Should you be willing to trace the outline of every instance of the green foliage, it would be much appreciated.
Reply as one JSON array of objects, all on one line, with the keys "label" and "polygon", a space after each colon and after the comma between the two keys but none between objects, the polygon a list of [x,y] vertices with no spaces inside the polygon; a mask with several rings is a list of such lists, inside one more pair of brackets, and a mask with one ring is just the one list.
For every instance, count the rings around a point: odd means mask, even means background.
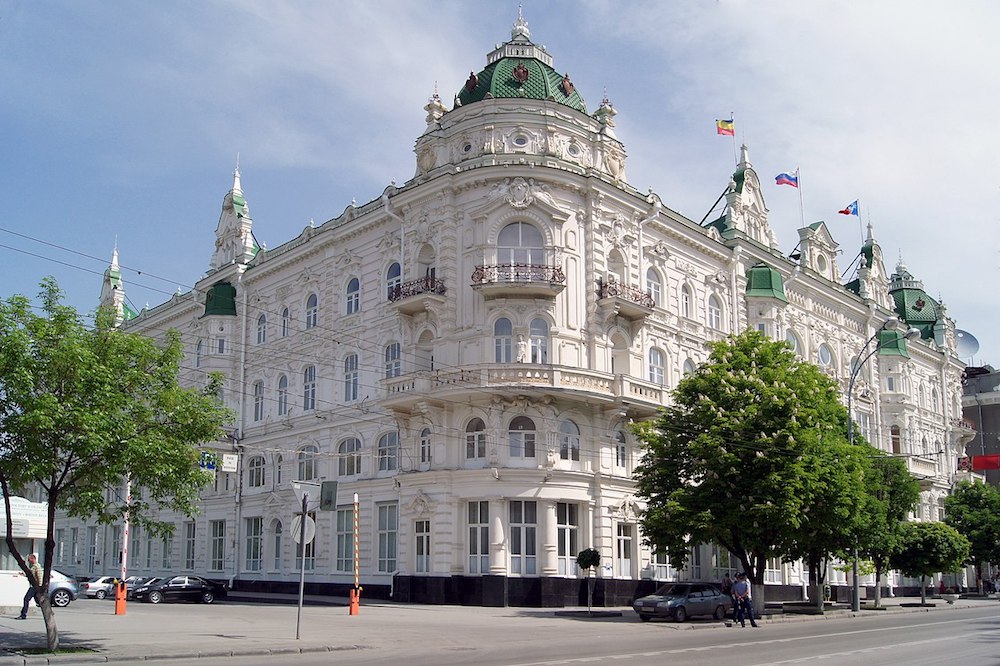
[{"label": "green foliage", "polygon": [[988,562],[1000,562],[1000,491],[994,486],[981,483],[975,484],[965,481],[957,486],[952,495],[945,498],[945,521],[970,541],[970,561],[977,565]]},{"label": "green foliage", "polygon": [[[3,445],[0,451],[0,476],[6,494],[34,482],[41,486],[50,508],[49,544],[51,548],[53,514],[57,506],[72,516],[91,517],[105,523],[117,522],[125,515],[151,533],[163,535],[170,527],[151,518],[160,507],[193,516],[199,491],[209,479],[198,467],[198,444],[219,439],[231,415],[217,400],[218,377],[202,391],[181,388],[176,380],[183,353],[177,332],[170,331],[161,342],[115,330],[112,312],[99,311],[95,328],[86,328],[76,310],[61,303],[62,295],[53,279],[42,282],[41,313],[36,315],[27,297],[15,296],[0,304],[0,429]],[[120,487],[126,478],[142,490],[141,499],[127,506],[124,498],[108,491]]]},{"label": "green foliage", "polygon": [[940,572],[950,572],[959,569],[969,557],[969,541],[954,528],[941,522],[907,522],[900,527],[899,550],[890,557],[890,566],[910,577],[928,577]]},{"label": "green foliage", "polygon": [[588,548],[579,552],[576,561],[578,566],[585,571],[589,569],[598,567],[600,563],[600,552],[592,548]]},{"label": "green foliage", "polygon": [[909,472],[905,461],[901,458],[891,457],[879,452],[872,452],[865,478],[865,505],[861,512],[862,521],[858,533],[859,554],[872,562],[877,576],[889,572],[889,562],[891,555],[899,550],[902,526],[919,499],[920,491],[919,484]]},{"label": "green foliage", "polygon": [[711,541],[738,556],[754,582],[762,583],[766,557],[789,556],[809,551],[809,539],[830,521],[842,527],[857,511],[864,464],[857,451],[846,448],[846,410],[838,400],[838,386],[815,366],[799,360],[784,342],[772,341],[757,331],[748,331],[713,345],[709,360],[676,386],[672,402],[655,422],[637,425],[636,432],[647,448],[636,474],[638,492],[649,504],[642,521],[646,541],[659,552],[667,552],[675,568],[684,565],[689,547]]}]

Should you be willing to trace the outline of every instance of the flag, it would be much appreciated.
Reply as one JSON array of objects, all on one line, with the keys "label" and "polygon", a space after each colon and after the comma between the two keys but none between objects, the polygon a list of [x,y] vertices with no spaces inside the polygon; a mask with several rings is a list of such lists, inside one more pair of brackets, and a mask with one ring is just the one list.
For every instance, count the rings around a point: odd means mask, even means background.
[{"label": "flag", "polygon": [[838,211],[839,214],[859,216],[858,205],[858,201],[856,200],[843,209]]},{"label": "flag", "polygon": [[798,175],[784,172],[777,175],[775,178],[776,185],[789,185],[798,189]]},{"label": "flag", "polygon": [[973,471],[992,470],[1000,469],[1000,455],[978,455],[976,456],[972,456],[972,467]]},{"label": "flag", "polygon": [[734,136],[734,123],[733,119],[720,119],[716,120],[717,130],[717,134],[722,135]]}]

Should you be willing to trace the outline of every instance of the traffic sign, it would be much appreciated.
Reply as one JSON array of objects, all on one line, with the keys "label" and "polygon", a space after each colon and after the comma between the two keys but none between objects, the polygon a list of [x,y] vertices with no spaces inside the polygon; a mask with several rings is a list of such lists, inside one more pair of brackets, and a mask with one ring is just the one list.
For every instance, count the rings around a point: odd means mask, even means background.
[{"label": "traffic sign", "polygon": [[[316,526],[315,521],[309,516],[305,516],[305,544],[311,543],[315,536],[316,532]],[[295,515],[292,520],[291,527],[292,536],[295,543],[300,543],[302,535],[301,515]]]}]

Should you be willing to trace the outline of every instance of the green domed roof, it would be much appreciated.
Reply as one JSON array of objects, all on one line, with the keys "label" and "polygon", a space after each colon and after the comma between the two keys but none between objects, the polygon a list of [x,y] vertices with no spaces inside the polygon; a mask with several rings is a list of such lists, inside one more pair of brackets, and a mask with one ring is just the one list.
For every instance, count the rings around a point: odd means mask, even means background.
[{"label": "green domed roof", "polygon": [[586,113],[585,103],[567,74],[559,74],[552,68],[552,58],[543,47],[531,43],[527,23],[520,16],[512,28],[510,41],[500,45],[488,55],[486,68],[477,74],[473,72],[456,96],[457,104],[462,106],[491,98],[523,98],[541,100],[552,100],[580,111]]},{"label": "green domed roof", "polygon": [[904,264],[900,260],[895,272],[891,277],[889,292],[894,302],[896,314],[909,326],[920,330],[922,339],[930,339],[934,337],[934,325],[941,318],[940,306],[938,302],[927,294],[921,281],[916,279],[909,273]]},{"label": "green domed roof", "polygon": [[782,276],[777,270],[764,263],[760,262],[751,267],[747,272],[747,281],[746,296],[751,297],[758,297],[773,298],[788,303],[784,290]]}]

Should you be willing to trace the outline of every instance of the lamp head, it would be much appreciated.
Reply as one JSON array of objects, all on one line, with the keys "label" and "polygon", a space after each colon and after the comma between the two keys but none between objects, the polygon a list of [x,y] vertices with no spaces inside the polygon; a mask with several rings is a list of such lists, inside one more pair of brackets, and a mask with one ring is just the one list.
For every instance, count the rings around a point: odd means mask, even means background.
[{"label": "lamp head", "polygon": [[894,315],[887,318],[880,328],[883,330],[893,331],[898,328],[900,324],[900,319]]},{"label": "lamp head", "polygon": [[907,340],[912,340],[917,339],[922,335],[919,329],[911,327],[902,335]]}]

